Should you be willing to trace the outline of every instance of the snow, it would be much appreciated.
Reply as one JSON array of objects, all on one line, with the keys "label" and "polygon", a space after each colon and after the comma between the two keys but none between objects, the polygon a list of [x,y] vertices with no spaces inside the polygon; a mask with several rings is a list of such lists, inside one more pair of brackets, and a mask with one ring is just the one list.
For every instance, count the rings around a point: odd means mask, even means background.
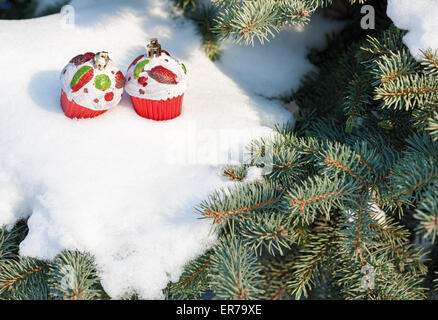
[{"label": "snow", "polygon": [[[220,172],[227,160],[241,160],[244,148],[251,139],[270,134],[273,123],[287,121],[291,117],[278,100],[262,98],[295,88],[301,76],[311,68],[305,57],[307,46],[324,43],[324,33],[340,27],[317,16],[308,34],[287,31],[265,47],[247,48],[228,44],[222,61],[216,64],[211,62],[199,48],[200,40],[192,23],[170,13],[171,4],[164,0],[102,1],[74,0],[76,27],[69,27],[62,23],[60,14],[28,20],[14,21],[0,21],[0,69],[2,73],[0,80],[0,226],[11,227],[19,218],[28,217],[29,233],[20,246],[20,254],[50,260],[63,249],[87,250],[95,256],[104,288],[112,298],[119,298],[134,291],[146,299],[162,298],[162,290],[169,281],[177,281],[186,263],[208,249],[216,241],[209,220],[199,219],[192,209],[216,189],[233,185]],[[108,51],[115,64],[125,71],[131,61],[145,50],[144,46],[149,39],[158,36],[163,48],[186,64],[191,85],[185,94],[182,116],[167,122],[155,122],[137,116],[128,97],[124,97],[120,105],[93,119],[73,120],[64,116],[59,104],[61,86],[58,75],[72,56],[89,51]],[[279,61],[284,67],[276,67]]]},{"label": "snow", "polygon": [[258,167],[254,166],[252,166],[247,169],[247,172],[245,178],[241,181],[244,183],[250,183],[259,182],[263,182],[263,176],[265,173],[263,169],[263,168]]},{"label": "snow", "polygon": [[225,50],[218,64],[226,74],[240,82],[242,87],[265,97],[277,97],[280,95],[290,93],[292,88],[298,88],[302,76],[315,68],[307,59],[303,59],[308,53],[310,48],[323,48],[325,44],[325,40],[323,30],[329,33],[335,30],[339,30],[343,23],[337,22],[332,22],[330,26],[327,25],[327,20],[323,19],[320,13],[316,13],[312,18],[312,23],[306,26],[291,26],[285,29],[268,42],[263,45],[257,42],[254,43],[254,47],[241,45],[237,46],[228,41],[225,46]]},{"label": "snow", "polygon": [[404,37],[404,42],[409,49],[412,55],[418,59],[420,59],[421,51],[430,48],[438,48],[438,0],[418,0],[414,1],[410,0],[389,0],[388,3],[387,14],[398,28],[410,31]]}]

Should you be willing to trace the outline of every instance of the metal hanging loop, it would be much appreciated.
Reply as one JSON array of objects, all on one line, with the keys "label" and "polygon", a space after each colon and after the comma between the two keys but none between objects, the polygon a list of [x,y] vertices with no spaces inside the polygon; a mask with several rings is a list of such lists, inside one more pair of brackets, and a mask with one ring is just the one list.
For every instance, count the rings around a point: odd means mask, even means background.
[{"label": "metal hanging loop", "polygon": [[149,44],[146,46],[147,52],[147,56],[150,58],[156,56],[154,57],[159,57],[161,54],[161,46],[159,43],[157,38],[152,38],[154,39],[151,39]]},{"label": "metal hanging loop", "polygon": [[93,61],[94,68],[96,68],[99,70],[103,70],[108,64],[110,60],[108,53],[108,52],[103,51],[96,53],[96,54]]}]

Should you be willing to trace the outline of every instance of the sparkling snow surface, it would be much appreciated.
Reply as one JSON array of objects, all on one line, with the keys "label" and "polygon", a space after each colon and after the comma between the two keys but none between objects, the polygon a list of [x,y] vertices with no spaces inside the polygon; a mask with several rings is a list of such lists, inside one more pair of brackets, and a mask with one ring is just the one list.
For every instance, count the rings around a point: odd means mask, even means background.
[{"label": "sparkling snow surface", "polygon": [[[324,45],[324,34],[341,27],[316,15],[310,28],[300,31],[286,30],[270,43],[253,49],[227,44],[222,61],[216,64],[211,62],[199,48],[200,42],[192,23],[170,12],[172,7],[166,0],[104,1],[74,0],[76,27],[65,26],[59,14],[36,19],[16,21],[0,21],[0,214],[0,226],[12,226],[18,219],[29,216],[29,234],[20,246],[20,254],[51,260],[63,248],[86,250],[95,255],[105,289],[114,299],[134,290],[143,298],[161,298],[163,289],[169,281],[176,281],[186,263],[214,244],[215,237],[210,232],[210,224],[195,214],[193,208],[217,188],[232,185],[221,174],[221,168],[230,155],[235,161],[250,139],[269,134],[274,123],[288,121],[291,116],[277,100],[268,100],[260,95],[270,96],[285,92],[297,86],[301,76],[312,68],[305,58],[308,46]],[[124,97],[120,105],[95,119],[73,120],[65,117],[60,107],[60,71],[73,56],[89,51],[108,51],[115,64],[124,72],[132,60],[144,51],[145,44],[151,37],[158,37],[163,48],[186,64],[191,84],[185,95],[182,116],[167,122],[157,122],[137,117],[128,96]]]},{"label": "sparkling snow surface", "polygon": [[388,0],[388,6],[387,13],[397,27],[409,31],[404,38],[404,43],[409,47],[411,54],[417,58],[419,58],[422,50],[430,48],[438,49],[438,0]]}]

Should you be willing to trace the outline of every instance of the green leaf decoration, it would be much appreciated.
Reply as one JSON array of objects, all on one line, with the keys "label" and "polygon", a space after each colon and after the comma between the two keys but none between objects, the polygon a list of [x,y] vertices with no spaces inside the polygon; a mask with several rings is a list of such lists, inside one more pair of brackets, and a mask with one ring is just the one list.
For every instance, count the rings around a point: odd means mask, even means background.
[{"label": "green leaf decoration", "polygon": [[96,88],[103,91],[108,89],[111,85],[111,81],[109,77],[107,75],[103,74],[96,76],[95,81],[94,83]]},{"label": "green leaf decoration", "polygon": [[149,62],[149,61],[150,60],[146,59],[142,61],[135,67],[134,74],[134,78],[137,79],[138,79],[140,74],[144,68]]},{"label": "green leaf decoration", "polygon": [[186,66],[182,63],[181,62],[181,66],[185,74],[187,73],[187,71]]}]

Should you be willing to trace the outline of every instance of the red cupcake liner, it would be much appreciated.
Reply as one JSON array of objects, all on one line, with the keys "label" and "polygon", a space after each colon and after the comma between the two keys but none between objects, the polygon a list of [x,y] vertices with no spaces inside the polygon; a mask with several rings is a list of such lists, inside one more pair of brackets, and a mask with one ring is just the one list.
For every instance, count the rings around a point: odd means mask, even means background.
[{"label": "red cupcake liner", "polygon": [[67,117],[72,118],[79,118],[77,119],[86,118],[92,118],[100,115],[107,111],[108,110],[100,110],[98,111],[89,109],[84,107],[77,104],[73,101],[70,101],[67,97],[66,93],[61,89],[62,92],[61,97],[61,105],[64,112]]},{"label": "red cupcake liner", "polygon": [[138,98],[131,96],[135,111],[142,117],[149,119],[160,121],[165,120],[169,120],[178,117],[181,113],[183,98],[184,94],[170,99],[164,100],[153,100]]}]

